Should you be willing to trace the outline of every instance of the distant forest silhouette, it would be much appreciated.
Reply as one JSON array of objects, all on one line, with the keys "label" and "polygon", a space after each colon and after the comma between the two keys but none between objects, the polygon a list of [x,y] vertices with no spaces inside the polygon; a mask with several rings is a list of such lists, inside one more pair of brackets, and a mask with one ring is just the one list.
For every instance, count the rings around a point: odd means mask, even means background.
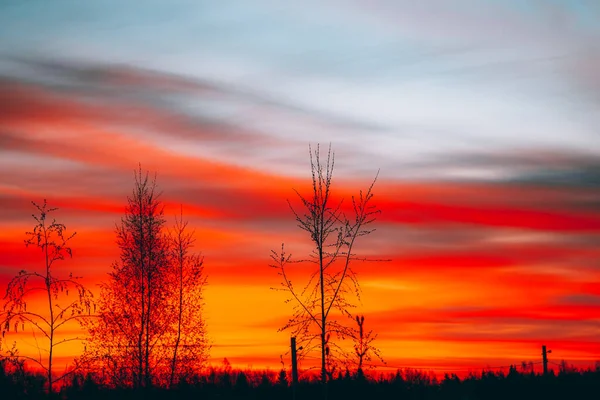
[{"label": "distant forest silhouette", "polygon": [[[395,372],[361,375],[347,371],[337,373],[327,382],[329,399],[437,399],[441,400],[466,399],[516,400],[547,399],[597,399],[600,388],[600,364],[597,368],[579,369],[572,367],[560,367],[556,373],[553,369],[546,375],[512,366],[508,372],[494,371],[484,371],[480,373],[470,373],[462,378],[454,374],[447,374],[438,379],[435,374],[413,369],[403,369]],[[65,399],[170,399],[309,399],[321,398],[322,384],[316,375],[305,375],[294,390],[290,385],[289,371],[235,370],[225,364],[221,367],[210,366],[201,373],[170,388],[156,387],[140,389],[112,387],[103,384],[94,373],[73,373],[54,396]],[[49,397],[45,388],[46,377],[13,364],[11,360],[5,359],[0,362],[0,390],[4,399],[43,399]]]},{"label": "distant forest silhouette", "polygon": [[[72,256],[70,241],[75,235],[53,217],[56,211],[45,200],[40,204],[32,202],[35,209],[33,230],[25,233],[25,245],[39,250],[41,264],[36,270],[20,270],[7,285],[0,320],[2,332],[0,367],[0,394],[8,399],[57,397],[66,399],[135,398],[218,398],[222,399],[319,398],[495,399],[568,398],[596,398],[600,392],[600,363],[595,368],[579,369],[562,362],[556,372],[535,373],[531,363],[510,367],[508,372],[485,371],[464,376],[446,375],[441,379],[431,372],[403,368],[391,373],[376,372],[373,367],[386,365],[380,350],[376,346],[377,333],[368,329],[368,318],[357,311],[361,291],[354,264],[387,261],[364,257],[356,253],[355,244],[375,231],[371,227],[380,211],[373,203],[377,174],[368,188],[345,200],[335,194],[332,185],[335,160],[331,147],[323,161],[318,147],[310,149],[311,189],[309,193],[297,193],[296,203],[288,201],[293,217],[312,245],[312,252],[298,258],[292,256],[283,244],[271,253],[271,266],[280,277],[280,286],[272,289],[285,292],[292,311],[289,320],[280,330],[290,332],[292,366],[278,371],[234,370],[226,359],[221,367],[208,364],[211,347],[203,312],[204,302],[203,290],[207,283],[202,254],[195,251],[195,234],[185,219],[183,206],[170,227],[167,222],[155,179],[140,166],[134,173],[134,185],[121,220],[117,222],[115,232],[120,258],[114,261],[97,297],[83,284],[80,275],[58,273],[56,265]],[[84,343],[84,350],[67,369],[58,370],[54,362],[54,349],[71,342]],[[39,356],[21,354],[15,342],[9,342],[10,333],[33,333]],[[303,370],[298,378],[296,358],[318,360],[319,370]],[[299,264],[312,268],[303,282],[292,284],[293,267]],[[43,296],[43,307],[28,307],[33,294]],[[80,333],[64,338],[58,334],[75,326],[80,327]]]}]

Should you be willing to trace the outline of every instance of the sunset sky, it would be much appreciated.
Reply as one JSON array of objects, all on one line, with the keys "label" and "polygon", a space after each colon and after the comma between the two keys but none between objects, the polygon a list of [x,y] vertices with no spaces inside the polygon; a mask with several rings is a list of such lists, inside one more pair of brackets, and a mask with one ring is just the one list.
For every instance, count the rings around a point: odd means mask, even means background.
[{"label": "sunset sky", "polygon": [[[197,235],[196,249],[204,254],[208,282],[205,310],[214,364],[227,357],[233,365],[278,368],[289,343],[289,332],[277,332],[292,312],[281,294],[269,289],[279,283],[276,271],[268,267],[270,250],[285,245],[293,254],[305,255],[308,236],[298,229],[286,202],[310,183],[308,144],[332,145],[336,155],[334,186],[343,197],[367,187],[380,169],[374,201],[382,211],[373,234],[357,246],[360,253],[393,261],[356,265],[363,291],[357,311],[366,315],[366,327],[379,333],[377,344],[389,365],[453,370],[541,360],[541,344],[553,350],[550,359],[590,365],[600,358],[600,4],[597,0],[417,1],[352,0],[299,2],[166,0],[126,1],[3,0],[0,5],[0,290],[19,270],[40,268],[41,254],[24,246],[25,232],[33,227],[31,200],[59,207],[56,218],[78,234],[72,242],[73,258],[61,263],[58,270],[80,274],[95,292],[118,257],[114,228],[123,213],[138,164],[156,174],[170,226],[181,205]],[[16,337],[24,354],[36,349],[30,337]],[[66,362],[77,354],[77,346],[58,354]]]}]

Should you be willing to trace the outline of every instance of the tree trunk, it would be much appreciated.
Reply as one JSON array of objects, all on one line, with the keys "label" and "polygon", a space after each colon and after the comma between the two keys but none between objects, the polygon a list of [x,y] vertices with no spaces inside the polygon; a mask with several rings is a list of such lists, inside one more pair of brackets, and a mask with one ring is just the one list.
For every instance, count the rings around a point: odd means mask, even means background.
[{"label": "tree trunk", "polygon": [[47,373],[48,379],[48,391],[50,397],[53,393],[52,382],[52,364],[54,339],[54,316],[52,300],[52,295],[50,265],[49,257],[48,252],[48,238],[45,226],[44,227],[44,247],[45,251],[46,273],[45,282],[48,299],[49,312],[50,316],[49,343],[48,369]]},{"label": "tree trunk", "polygon": [[173,387],[176,368],[177,356],[178,348],[180,343],[181,337],[182,316],[183,310],[183,255],[180,247],[179,272],[179,288],[178,311],[178,320],[177,335],[174,347],[174,351],[171,369],[170,386]]}]

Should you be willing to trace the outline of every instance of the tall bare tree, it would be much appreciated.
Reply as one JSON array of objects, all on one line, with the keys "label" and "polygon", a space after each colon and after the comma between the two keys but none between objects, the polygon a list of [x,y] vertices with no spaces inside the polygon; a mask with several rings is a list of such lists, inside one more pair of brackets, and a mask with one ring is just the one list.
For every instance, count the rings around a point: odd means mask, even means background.
[{"label": "tall bare tree", "polygon": [[[312,191],[308,197],[296,191],[301,205],[301,211],[288,202],[300,229],[306,231],[314,248],[308,259],[295,260],[284,248],[283,243],[280,251],[271,251],[272,267],[276,269],[282,280],[279,288],[290,295],[288,301],[294,303],[293,314],[288,323],[279,330],[291,330],[306,353],[319,350],[321,363],[321,381],[325,382],[335,363],[347,355],[331,336],[343,339],[351,336],[352,328],[344,324],[345,317],[351,318],[350,309],[355,306],[353,299],[360,300],[360,289],[355,271],[352,266],[357,261],[368,261],[363,257],[355,255],[355,247],[358,239],[374,231],[368,227],[375,219],[379,211],[372,203],[374,185],[377,177],[373,181],[366,192],[360,191],[357,196],[352,196],[348,214],[344,208],[343,200],[335,201],[332,194],[332,183],[334,164],[334,156],[330,146],[325,163],[321,161],[319,145],[314,151],[309,147],[312,182]],[[306,284],[299,289],[292,284],[290,272],[292,265],[310,263],[315,266],[306,280]]]},{"label": "tall bare tree", "polygon": [[[41,251],[43,267],[36,271],[21,270],[8,284],[4,298],[5,302],[0,319],[3,338],[11,329],[15,332],[24,331],[27,324],[31,327],[38,346],[38,357],[19,355],[14,348],[8,351],[11,357],[32,362],[40,367],[46,373],[48,393],[52,394],[54,384],[73,371],[71,370],[57,377],[53,370],[53,360],[55,348],[65,343],[84,340],[78,336],[56,339],[57,333],[69,324],[91,314],[94,308],[93,295],[72,273],[67,276],[56,276],[54,269],[56,262],[72,256],[72,251],[68,244],[75,234],[66,235],[66,225],[49,219],[49,214],[55,212],[58,208],[49,208],[45,199],[42,205],[32,202],[38,213],[32,215],[36,222],[33,231],[26,233],[25,246],[34,247]],[[29,301],[38,293],[43,293],[45,308],[37,308],[27,307]],[[41,335],[45,344],[40,345],[36,333]],[[47,353],[47,357],[42,357],[42,352]]]},{"label": "tall bare tree", "polygon": [[167,231],[162,203],[156,190],[156,179],[150,180],[147,173],[142,173],[141,167],[135,174],[135,185],[132,196],[128,198],[126,213],[117,227],[117,243],[121,251],[120,261],[113,264],[108,281],[101,285],[98,316],[88,327],[90,333],[85,354],[80,361],[92,367],[101,367],[100,372],[109,383],[119,386],[148,387],[152,385],[172,386],[199,370],[207,360],[210,347],[207,338],[203,310],[203,289],[206,284],[202,255],[191,252],[195,242],[194,233],[184,220],[182,210],[171,231]]},{"label": "tall bare tree", "polygon": [[84,360],[100,363],[113,384],[147,387],[151,386],[156,372],[164,367],[164,360],[168,358],[165,342],[173,321],[172,309],[169,305],[168,290],[169,280],[168,276],[170,267],[168,239],[163,229],[165,222],[163,207],[156,189],[156,179],[150,180],[147,172],[143,173],[141,167],[134,174],[135,183],[132,196],[128,198],[126,213],[116,228],[118,246],[121,252],[120,260],[112,265],[112,270],[109,274],[109,280],[101,285],[101,296],[98,303],[98,318],[89,328],[89,337]]},{"label": "tall bare tree", "polygon": [[176,314],[175,322],[173,351],[170,369],[169,386],[172,387],[176,382],[176,378],[182,379],[197,371],[206,362],[210,348],[207,338],[205,322],[203,312],[203,290],[208,281],[203,272],[203,257],[199,254],[190,252],[195,242],[194,231],[188,228],[188,222],[183,220],[183,209],[178,217],[175,221],[175,225],[170,232],[170,247],[172,260],[173,294],[172,299],[174,310]]}]

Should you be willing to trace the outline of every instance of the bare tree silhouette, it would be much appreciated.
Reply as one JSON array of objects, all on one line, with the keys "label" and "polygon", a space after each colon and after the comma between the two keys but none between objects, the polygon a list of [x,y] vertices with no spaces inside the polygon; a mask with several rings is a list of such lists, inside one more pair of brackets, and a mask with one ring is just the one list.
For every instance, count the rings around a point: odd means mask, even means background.
[{"label": "bare tree silhouette", "polygon": [[210,348],[207,338],[203,310],[203,290],[206,284],[202,256],[191,252],[194,242],[194,231],[189,229],[181,211],[170,231],[165,227],[164,207],[156,190],[156,178],[150,180],[147,173],[142,173],[141,167],[134,174],[135,184],[132,196],[128,198],[126,213],[117,227],[117,243],[121,251],[120,261],[113,264],[108,281],[102,284],[99,302],[98,318],[88,324],[89,335],[86,350],[80,361],[92,368],[99,368],[109,384],[118,386],[149,387],[155,385],[172,387],[181,381],[193,376],[207,361]]},{"label": "bare tree silhouette", "polygon": [[170,358],[165,346],[169,330],[173,322],[173,313],[168,301],[169,245],[168,239],[162,230],[166,220],[163,215],[163,206],[156,191],[156,179],[149,180],[148,173],[142,173],[141,165],[134,175],[135,183],[132,196],[128,198],[126,213],[116,228],[117,244],[121,251],[120,261],[113,263],[108,282],[101,284],[101,296],[98,303],[98,319],[88,326],[89,334],[87,347],[82,361],[100,364],[111,383],[119,385],[131,385],[135,387],[151,387],[155,372],[166,367],[162,363]]},{"label": "bare tree silhouette", "polygon": [[188,222],[183,220],[183,209],[169,234],[170,241],[174,280],[173,284],[174,294],[172,298],[176,315],[173,352],[169,382],[169,386],[173,387],[177,377],[181,378],[190,377],[207,361],[210,348],[207,338],[205,322],[203,316],[203,290],[208,281],[203,272],[203,257],[199,254],[189,253],[195,242],[194,231],[188,228]]},{"label": "bare tree silhouette", "polygon": [[[11,330],[15,332],[24,331],[26,325],[30,325],[38,347],[38,357],[19,355],[14,346],[8,352],[10,358],[33,362],[45,372],[47,379],[47,390],[51,395],[55,383],[74,371],[70,370],[57,377],[53,374],[53,360],[55,348],[67,342],[84,340],[78,336],[56,340],[56,333],[68,324],[91,314],[94,308],[93,295],[72,273],[65,277],[59,277],[54,272],[55,263],[73,255],[68,243],[76,234],[66,235],[66,225],[49,219],[49,214],[57,210],[57,208],[49,208],[45,199],[42,205],[32,202],[38,213],[32,215],[36,222],[33,231],[26,233],[25,245],[35,247],[42,251],[43,269],[39,271],[31,271],[21,270],[8,284],[4,298],[5,302],[1,316],[2,336]],[[46,308],[27,309],[28,300],[40,292],[44,293]],[[42,335],[45,345],[41,345],[37,339],[36,332]],[[47,353],[47,357],[42,357],[42,352]],[[69,297],[69,291],[74,295]]]},{"label": "bare tree silhouette", "polygon": [[[332,181],[334,165],[334,156],[330,145],[325,164],[321,160],[318,145],[314,152],[310,146],[309,150],[312,178],[312,192],[308,197],[296,192],[302,205],[302,211],[298,211],[288,202],[300,229],[307,232],[314,247],[308,259],[294,260],[292,255],[286,252],[283,243],[280,251],[273,250],[271,254],[271,267],[275,268],[282,279],[280,287],[275,289],[286,291],[290,295],[288,302],[294,302],[294,310],[291,319],[280,330],[290,329],[304,349],[303,354],[316,350],[320,351],[321,369],[321,381],[326,382],[338,361],[345,361],[347,354],[332,338],[333,333],[339,340],[352,336],[352,329],[343,323],[343,317],[353,318],[349,310],[354,306],[351,297],[360,299],[360,289],[356,274],[352,267],[355,261],[368,261],[354,254],[354,248],[358,239],[371,233],[373,229],[368,228],[380,211],[371,204],[376,177],[366,192],[360,191],[358,195],[351,198],[351,217],[347,216],[342,207],[343,201],[332,201]],[[293,285],[289,273],[292,266],[299,263],[310,263],[314,265],[314,270],[309,276],[306,284],[300,289]]]},{"label": "bare tree silhouette", "polygon": [[372,344],[378,336],[372,330],[366,331],[364,326],[365,318],[363,315],[359,316],[355,316],[356,326],[352,332],[351,336],[354,342],[354,355],[356,359],[357,374],[362,375],[365,362],[371,362],[374,357],[385,364],[385,362],[382,357],[379,349]]}]

